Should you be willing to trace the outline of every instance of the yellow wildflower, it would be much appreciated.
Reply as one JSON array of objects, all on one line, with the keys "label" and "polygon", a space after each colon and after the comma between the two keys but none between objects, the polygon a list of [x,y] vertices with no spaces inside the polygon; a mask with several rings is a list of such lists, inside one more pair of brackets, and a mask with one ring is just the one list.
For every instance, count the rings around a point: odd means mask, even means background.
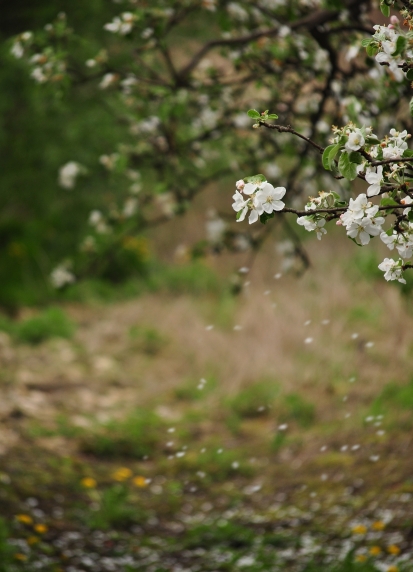
[{"label": "yellow wildflower", "polygon": [[33,545],[39,542],[39,538],[36,536],[31,536],[27,538],[27,542],[29,545]]},{"label": "yellow wildflower", "polygon": [[140,488],[142,488],[146,487],[148,483],[147,482],[146,478],[142,476],[136,476],[135,478],[134,476],[133,483],[134,485]]},{"label": "yellow wildflower", "polygon": [[363,554],[358,554],[356,557],[356,561],[362,563],[366,561],[367,560],[367,556]]},{"label": "yellow wildflower", "polygon": [[44,524],[36,524],[34,527],[34,529],[37,533],[42,534],[46,533],[48,531],[48,527]]},{"label": "yellow wildflower", "polygon": [[355,534],[366,534],[367,530],[367,528],[365,525],[359,524],[352,528],[352,532]]},{"label": "yellow wildflower", "polygon": [[18,514],[17,516],[16,514],[16,519],[20,522],[24,524],[30,525],[33,521],[32,517],[26,514]]},{"label": "yellow wildflower", "polygon": [[369,551],[372,556],[376,556],[380,555],[382,551],[380,547],[381,546],[374,545],[376,546],[372,546]]},{"label": "yellow wildflower", "polygon": [[97,483],[95,479],[90,477],[86,477],[81,480],[81,485],[86,488],[95,488],[97,485]]},{"label": "yellow wildflower", "polygon": [[388,569],[387,567],[387,572],[399,572],[399,568],[397,566],[393,565],[391,565],[391,567],[390,565]]},{"label": "yellow wildflower", "polygon": [[384,530],[385,526],[385,523],[382,521],[375,521],[372,525],[372,529],[376,531],[379,531]]},{"label": "yellow wildflower", "polygon": [[17,553],[14,555],[17,560],[23,561],[27,560],[27,556],[25,554],[19,553]]},{"label": "yellow wildflower", "polygon": [[397,545],[392,544],[387,547],[387,551],[391,554],[393,555],[397,555],[400,554],[401,550]]},{"label": "yellow wildflower", "polygon": [[120,482],[124,481],[128,479],[132,476],[132,472],[129,468],[123,467],[116,470],[113,474],[113,479]]}]

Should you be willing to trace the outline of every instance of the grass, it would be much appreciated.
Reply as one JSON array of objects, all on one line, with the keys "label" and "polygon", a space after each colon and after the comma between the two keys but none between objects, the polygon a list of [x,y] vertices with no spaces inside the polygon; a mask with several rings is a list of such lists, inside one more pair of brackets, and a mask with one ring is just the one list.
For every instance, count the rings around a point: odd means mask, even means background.
[{"label": "grass", "polygon": [[73,323],[62,309],[57,307],[50,307],[34,316],[20,321],[13,321],[4,317],[0,318],[0,330],[4,331],[10,335],[18,342],[35,345],[39,344],[49,339],[57,337],[69,339],[73,336],[75,327]]},{"label": "grass", "polygon": [[95,430],[89,431],[84,431],[79,440],[81,450],[85,453],[90,454],[96,457],[109,459],[118,458],[124,458],[141,459],[153,454],[158,448],[161,441],[161,431],[163,425],[157,415],[150,411],[142,409],[136,409],[133,413],[129,414],[126,418],[119,421],[111,421]]},{"label": "grass", "polygon": [[244,418],[249,418],[260,417],[264,415],[268,415],[270,410],[279,391],[279,383],[273,379],[269,378],[251,384],[238,392],[235,396],[228,400],[228,406],[237,417]]},{"label": "grass", "polygon": [[[82,316],[76,338],[77,350],[70,357],[67,342],[47,345],[20,344],[15,336],[0,342],[0,358],[8,382],[2,403],[0,498],[5,527],[0,534],[0,562],[7,562],[7,572],[71,570],[169,572],[178,566],[189,570],[227,572],[379,572],[375,562],[398,562],[387,550],[396,541],[407,562],[397,564],[400,572],[409,572],[412,486],[411,427],[408,423],[413,406],[412,355],[410,344],[411,319],[397,290],[351,278],[331,263],[337,252],[324,252],[330,280],[308,275],[294,283],[286,275],[276,282],[261,278],[268,269],[263,264],[250,273],[251,287],[234,302],[226,297],[217,277],[206,287],[196,282],[207,266],[192,265],[161,284],[162,270],[151,290],[147,281],[139,299],[110,306],[69,307],[67,315]],[[118,364],[109,377],[94,369],[95,358],[105,356]],[[365,523],[369,532],[356,539],[350,529],[356,523]],[[373,523],[391,514],[382,531],[373,530]],[[353,342],[354,322],[363,326],[358,341]],[[367,552],[376,543],[382,551],[380,558]],[[23,513],[31,517],[31,524],[24,524],[16,518]],[[365,550],[366,562],[355,562],[358,553]],[[37,524],[47,525],[48,532],[36,533]],[[187,286],[205,294],[186,295]],[[364,348],[368,340],[375,341],[374,349]],[[8,404],[23,411],[19,417]],[[374,415],[374,421],[364,422],[367,415]]]}]

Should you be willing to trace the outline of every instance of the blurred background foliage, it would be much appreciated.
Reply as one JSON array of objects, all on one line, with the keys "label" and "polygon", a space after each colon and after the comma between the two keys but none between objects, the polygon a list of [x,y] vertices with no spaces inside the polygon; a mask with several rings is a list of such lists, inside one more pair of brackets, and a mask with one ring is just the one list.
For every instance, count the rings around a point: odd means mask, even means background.
[{"label": "blurred background foliage", "polygon": [[[104,175],[80,181],[75,191],[65,190],[57,185],[58,167],[70,160],[76,160],[87,166],[96,164],[96,158],[114,146],[121,130],[106,108],[91,98],[92,88],[87,85],[71,92],[70,97],[56,95],[54,91],[38,85],[30,78],[25,64],[10,55],[10,43],[3,41],[26,29],[38,29],[54,18],[59,10],[70,9],[71,23],[91,41],[99,41],[103,34],[103,23],[111,18],[116,7],[100,0],[92,0],[86,4],[78,0],[50,2],[38,0],[30,3],[19,1],[2,6],[0,61],[0,165],[2,180],[0,192],[0,306],[12,313],[20,306],[41,303],[55,295],[49,281],[50,270],[59,262],[67,257],[76,249],[87,225],[88,215],[92,208],[98,208],[105,199]],[[82,53],[83,46],[79,44],[78,49]]]}]

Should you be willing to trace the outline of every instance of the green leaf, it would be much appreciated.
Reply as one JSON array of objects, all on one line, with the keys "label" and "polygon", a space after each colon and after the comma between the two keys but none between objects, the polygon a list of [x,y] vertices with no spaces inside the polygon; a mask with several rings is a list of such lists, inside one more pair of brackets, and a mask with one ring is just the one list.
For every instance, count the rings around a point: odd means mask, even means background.
[{"label": "green leaf", "polygon": [[357,176],[356,164],[351,162],[350,161],[348,153],[343,152],[340,157],[338,165],[341,174],[346,178],[350,180],[354,180]]},{"label": "green leaf", "polygon": [[412,98],[409,103],[409,105],[410,115],[413,116],[413,98]]},{"label": "green leaf", "polygon": [[409,149],[405,149],[403,153],[403,157],[413,157],[413,150]]},{"label": "green leaf", "polygon": [[329,170],[331,170],[330,161],[329,157],[330,153],[331,152],[338,146],[336,145],[328,145],[324,150],[322,157],[322,162],[324,169]]},{"label": "green leaf", "polygon": [[365,140],[366,143],[372,145],[376,145],[380,144],[380,141],[375,137],[366,137]]},{"label": "green leaf", "polygon": [[268,119],[278,119],[278,115],[274,114],[270,114],[269,116],[268,114]]},{"label": "green leaf", "polygon": [[266,224],[267,220],[268,220],[274,217],[274,212],[273,212],[269,214],[265,212],[261,215],[260,216],[260,221],[262,224]]},{"label": "green leaf", "polygon": [[413,81],[413,69],[409,69],[406,73],[406,79],[410,80],[408,81]]},{"label": "green leaf", "polygon": [[262,174],[258,174],[256,175],[244,178],[244,181],[248,183],[256,184],[267,181],[266,177]]},{"label": "green leaf", "polygon": [[393,57],[399,55],[405,50],[407,43],[406,37],[399,35],[396,42],[396,47],[395,51],[391,54]]},{"label": "green leaf", "polygon": [[394,199],[390,198],[383,198],[380,202],[380,206],[400,206]]},{"label": "green leaf", "polygon": [[379,49],[377,45],[377,44],[374,43],[370,44],[366,47],[366,51],[368,55],[368,56],[373,57],[378,53]]},{"label": "green leaf", "polygon": [[363,47],[367,47],[373,40],[374,42],[373,38],[364,38],[361,42],[361,46]]},{"label": "green leaf", "polygon": [[349,154],[349,159],[351,163],[361,164],[363,161],[363,157],[359,152],[355,151],[354,151]]},{"label": "green leaf", "polygon": [[242,214],[243,210],[242,208],[241,210],[237,212],[236,217],[237,222],[240,218]]},{"label": "green leaf", "polygon": [[389,17],[390,15],[390,6],[384,3],[381,3],[380,8],[381,11],[384,16]]},{"label": "green leaf", "polygon": [[409,221],[413,221],[413,212],[411,209],[408,213],[408,219]]},{"label": "green leaf", "polygon": [[251,118],[256,119],[261,117],[259,112],[253,109],[250,109],[247,113],[247,115]]}]

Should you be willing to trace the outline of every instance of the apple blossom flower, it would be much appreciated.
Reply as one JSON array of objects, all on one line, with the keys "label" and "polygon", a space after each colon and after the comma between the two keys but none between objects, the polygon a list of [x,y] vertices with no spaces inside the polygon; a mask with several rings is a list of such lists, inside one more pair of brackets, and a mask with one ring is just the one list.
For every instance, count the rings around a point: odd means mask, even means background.
[{"label": "apple blossom flower", "polygon": [[365,140],[362,133],[360,129],[355,129],[355,131],[350,133],[348,137],[348,140],[345,145],[345,149],[350,152],[359,150],[365,143]]},{"label": "apple blossom flower", "polygon": [[382,217],[373,218],[365,217],[360,220],[355,220],[347,226],[347,234],[349,237],[359,241],[362,246],[367,245],[370,241],[371,236],[375,236],[379,235],[382,230],[381,225],[386,220]]},{"label": "apple blossom flower", "polygon": [[367,190],[367,196],[371,196],[378,195],[381,189],[381,184],[383,180],[383,166],[379,165],[377,168],[373,167],[367,167],[366,172],[365,179],[370,185]]},{"label": "apple blossom flower", "polygon": [[232,198],[233,198],[234,202],[231,207],[237,212],[241,212],[242,213],[238,216],[237,217],[237,221],[240,222],[244,220],[247,212],[248,210],[248,199],[244,199],[244,198],[239,191],[235,191],[235,193]]},{"label": "apple blossom flower", "polygon": [[285,207],[285,203],[279,200],[285,196],[286,190],[284,187],[280,187],[274,188],[270,183],[266,183],[261,190],[256,193],[256,199],[257,203],[261,205],[265,212],[270,214],[274,211],[280,211]]},{"label": "apple blossom flower", "polygon": [[378,268],[384,272],[385,272],[384,277],[386,281],[397,280],[401,283],[406,284],[406,280],[402,276],[403,269],[402,268],[402,261],[399,259],[398,261],[392,260],[394,259],[385,258],[382,263],[378,265]]}]

